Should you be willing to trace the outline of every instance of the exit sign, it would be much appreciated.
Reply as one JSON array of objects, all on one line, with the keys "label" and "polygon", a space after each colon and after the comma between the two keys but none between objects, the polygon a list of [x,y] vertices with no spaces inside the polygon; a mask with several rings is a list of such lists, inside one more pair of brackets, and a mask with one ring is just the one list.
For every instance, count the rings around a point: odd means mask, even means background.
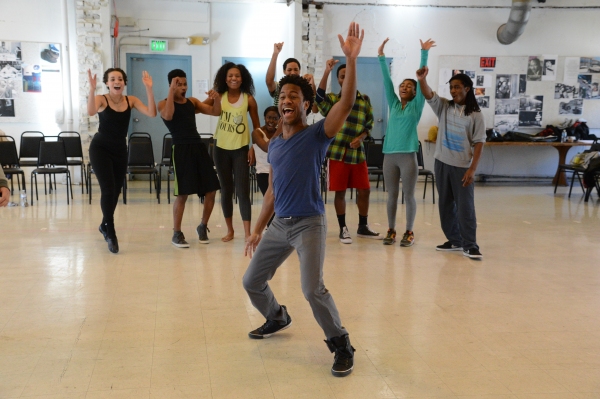
[{"label": "exit sign", "polygon": [[150,39],[149,47],[151,52],[166,52],[168,49],[168,40],[164,40]]}]

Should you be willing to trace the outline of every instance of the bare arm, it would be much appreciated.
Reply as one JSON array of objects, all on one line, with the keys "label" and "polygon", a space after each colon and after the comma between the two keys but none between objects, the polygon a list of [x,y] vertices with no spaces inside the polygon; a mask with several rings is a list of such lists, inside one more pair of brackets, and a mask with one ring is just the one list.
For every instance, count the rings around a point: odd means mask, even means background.
[{"label": "bare arm", "polygon": [[141,100],[134,96],[130,96],[132,100],[132,106],[145,115],[151,117],[156,117],[157,113],[155,101],[153,92],[152,87],[153,84],[151,76],[149,75],[147,71],[143,71],[142,81],[145,87],[148,101],[148,106],[145,105]]},{"label": "bare arm", "polygon": [[162,100],[159,104],[158,108],[161,116],[165,120],[171,120],[173,116],[174,112],[174,92],[176,88],[179,83],[179,77],[173,78],[169,87],[169,91],[166,100]]},{"label": "bare arm", "polygon": [[426,78],[428,74],[428,68],[429,67],[425,66],[416,71],[417,77],[418,82],[419,80],[419,85],[422,93],[425,98],[425,99],[430,100],[433,96],[433,91],[428,84]]},{"label": "bare arm", "polygon": [[88,97],[87,106],[88,116],[94,116],[98,111],[104,104],[103,97],[95,94],[96,87],[97,81],[96,75],[92,75],[90,70],[88,68],[88,80],[90,85],[90,89]]},{"label": "bare arm", "polygon": [[254,130],[260,127],[260,122],[258,114],[258,106],[256,101],[254,97],[250,95],[248,97],[248,111],[250,115],[253,130]]},{"label": "bare arm", "polygon": [[346,57],[346,72],[340,100],[332,107],[325,120],[324,125],[325,135],[330,138],[334,137],[342,127],[352,108],[356,97],[356,89],[357,85],[356,78],[356,66],[357,58],[360,53],[365,30],[361,31],[359,25],[352,21],[349,27],[347,36],[345,42],[341,35],[337,35],[342,49]]},{"label": "bare arm", "polygon": [[255,226],[254,231],[246,240],[245,250],[244,252],[245,256],[249,256],[251,258],[262,237],[262,233],[274,212],[274,202],[275,198],[272,187],[273,185],[272,179],[273,173],[272,167],[270,167],[269,180],[269,186],[264,196],[261,211]]},{"label": "bare arm", "polygon": [[278,56],[282,49],[284,43],[283,42],[274,44],[274,49],[270,63],[267,71],[265,80],[269,93],[275,92],[277,85],[275,79],[276,68],[277,60]]},{"label": "bare arm", "polygon": [[203,102],[193,97],[188,98],[193,101],[196,114],[200,113],[213,116],[219,116],[221,113],[221,96],[215,91],[211,89],[207,93],[208,98]]},{"label": "bare arm", "polygon": [[261,129],[257,127],[252,133],[252,142],[258,146],[262,151],[267,152],[268,152],[268,143],[265,139],[263,133],[261,133]]}]

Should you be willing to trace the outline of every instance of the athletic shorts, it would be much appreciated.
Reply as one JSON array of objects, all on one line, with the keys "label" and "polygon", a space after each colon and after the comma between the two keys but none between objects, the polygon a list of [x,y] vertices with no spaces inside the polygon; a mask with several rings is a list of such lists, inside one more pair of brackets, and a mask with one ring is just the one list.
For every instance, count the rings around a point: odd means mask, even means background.
[{"label": "athletic shorts", "polygon": [[203,143],[193,143],[191,144],[178,144],[172,146],[172,160],[175,178],[174,187],[174,195],[184,195],[197,194],[201,196],[220,189],[219,181],[215,170],[213,161],[210,157],[205,144]]},{"label": "athletic shorts", "polygon": [[329,191],[344,191],[348,188],[365,189],[370,189],[370,185],[366,161],[358,164],[348,164],[341,161],[329,160],[328,172],[329,178]]}]

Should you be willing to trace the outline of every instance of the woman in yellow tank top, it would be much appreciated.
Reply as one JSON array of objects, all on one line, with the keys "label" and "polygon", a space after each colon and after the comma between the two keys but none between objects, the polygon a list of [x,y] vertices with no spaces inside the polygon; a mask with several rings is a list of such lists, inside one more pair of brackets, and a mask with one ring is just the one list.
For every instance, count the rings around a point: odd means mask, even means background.
[{"label": "woman in yellow tank top", "polygon": [[[251,214],[249,172],[250,165],[254,163],[254,151],[250,145],[250,133],[260,126],[256,101],[253,96],[254,88],[252,77],[244,66],[229,62],[223,65],[216,74],[214,82],[214,88],[222,97],[221,104],[222,110],[214,137],[216,141],[214,156],[214,160],[221,186],[221,204],[227,227],[227,233],[221,240],[225,242],[232,240],[234,236],[234,231],[232,222],[234,185],[237,196],[246,237],[250,236]],[[252,123],[252,130],[248,126],[248,112]],[[210,98],[205,103],[213,103]]]}]

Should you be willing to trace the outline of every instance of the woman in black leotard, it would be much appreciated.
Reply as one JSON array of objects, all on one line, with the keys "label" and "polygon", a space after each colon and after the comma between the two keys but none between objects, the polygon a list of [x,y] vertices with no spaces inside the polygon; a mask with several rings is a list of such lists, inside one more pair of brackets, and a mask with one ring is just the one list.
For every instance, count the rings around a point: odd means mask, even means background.
[{"label": "woman in black leotard", "polygon": [[99,119],[99,130],[89,146],[90,161],[100,186],[101,194],[101,206],[103,217],[99,230],[103,235],[108,244],[109,252],[118,253],[119,249],[114,224],[114,213],[123,184],[127,167],[127,149],[126,140],[132,107],[148,117],[155,117],[157,113],[152,88],[152,79],[146,71],[143,72],[142,81],[146,89],[148,101],[148,106],[134,96],[124,96],[123,92],[128,79],[125,73],[121,68],[110,68],[104,73],[103,80],[109,90],[108,95],[95,95],[96,83],[96,75],[92,76],[91,71],[87,70],[90,87],[87,110],[90,117],[98,113]]}]

